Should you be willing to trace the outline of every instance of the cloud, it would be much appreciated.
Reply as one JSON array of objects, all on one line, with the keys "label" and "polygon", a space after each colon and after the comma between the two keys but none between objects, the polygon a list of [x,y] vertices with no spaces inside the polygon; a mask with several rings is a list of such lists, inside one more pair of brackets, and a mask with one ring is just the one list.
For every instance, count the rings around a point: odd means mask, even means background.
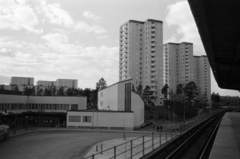
[{"label": "cloud", "polygon": [[75,26],[75,29],[78,30],[82,30],[88,32],[93,32],[97,34],[101,34],[106,32],[106,28],[105,30],[102,26],[96,25],[92,25],[92,26],[88,24],[85,22],[77,22]]},{"label": "cloud", "polygon": [[[106,28],[105,30],[102,26],[96,25],[90,25],[87,23],[83,21],[74,21],[71,16],[66,10],[62,9],[60,5],[56,3],[51,4],[47,4],[46,1],[41,1],[40,5],[37,9],[37,10],[39,13],[39,14],[43,15],[43,21],[45,21],[44,17],[45,18],[47,19],[47,22],[54,24],[60,25],[73,30],[77,31],[81,30],[80,31],[92,32],[96,34],[100,34],[106,32]],[[87,19],[88,18],[95,20],[99,20],[101,18],[99,17],[98,17],[89,12],[85,12],[84,15]]]},{"label": "cloud", "polygon": [[198,31],[188,3],[187,1],[182,1],[169,5],[167,8],[168,12],[165,20],[167,25],[170,26],[177,26],[177,33],[173,34],[166,42],[171,42],[169,41],[176,42],[190,42],[194,43],[194,54],[197,55],[205,55],[205,53]]},{"label": "cloud", "polygon": [[40,14],[42,14],[47,18],[48,22],[55,24],[62,25],[66,27],[70,27],[70,26],[74,25],[74,21],[68,12],[63,9],[62,9],[60,5],[56,3],[52,4],[46,4],[46,1],[44,1],[40,4],[42,5],[37,9]]},{"label": "cloud", "polygon": [[105,35],[101,36],[97,36],[97,39],[103,39],[108,38],[108,35]]},{"label": "cloud", "polygon": [[67,35],[66,34],[56,33],[49,33],[49,34],[42,36],[41,39],[43,39],[47,41],[47,45],[55,51],[59,51],[57,52],[66,54],[71,53],[77,54],[75,53],[81,53],[82,50],[82,46],[75,44],[68,43],[69,40]]},{"label": "cloud", "polygon": [[90,19],[91,19],[95,21],[100,21],[101,19],[101,17],[97,16],[90,12],[89,11],[85,11],[83,14],[84,17]]},{"label": "cloud", "polygon": [[0,84],[5,84],[6,85],[10,83],[10,81],[11,77],[6,75],[1,74],[1,71],[0,73]]},{"label": "cloud", "polygon": [[9,57],[15,56],[15,54],[11,49],[7,48],[0,48],[0,56],[11,56]]},{"label": "cloud", "polygon": [[19,30],[24,29],[30,32],[38,34],[42,33],[43,31],[42,29],[38,29],[34,28],[39,22],[36,14],[32,8],[26,5],[25,6],[23,2],[21,3],[15,3],[15,1],[10,1],[12,0],[5,2],[0,1],[0,29],[4,29]]}]

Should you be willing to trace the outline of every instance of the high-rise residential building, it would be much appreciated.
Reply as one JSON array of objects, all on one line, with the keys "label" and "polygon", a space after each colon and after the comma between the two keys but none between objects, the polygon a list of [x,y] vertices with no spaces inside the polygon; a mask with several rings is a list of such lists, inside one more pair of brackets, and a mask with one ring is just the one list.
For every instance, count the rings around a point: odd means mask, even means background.
[{"label": "high-rise residential building", "polygon": [[62,87],[77,88],[78,86],[78,80],[76,79],[57,79],[56,82],[56,86],[58,87]]},{"label": "high-rise residential building", "polygon": [[163,79],[164,85],[168,84],[169,87],[175,94],[176,90],[177,84],[181,84],[180,83],[184,85],[191,81],[195,82],[198,88],[201,95],[200,96],[206,95],[208,99],[208,101],[210,101],[211,93],[211,87],[210,70],[210,66],[208,61],[207,56],[193,56],[193,44],[191,43],[184,42],[182,43],[167,43],[163,45],[163,69],[164,67]]},{"label": "high-rise residential building", "polygon": [[208,99],[208,104],[212,103],[211,102],[211,82],[210,69],[210,65],[207,56],[194,56],[194,61],[193,59],[194,67],[194,80],[199,89],[199,92],[201,96],[205,96],[206,95]]},{"label": "high-rise residential building", "polygon": [[32,77],[12,77],[11,80],[10,85],[16,85],[20,86],[25,85],[30,85],[28,86],[33,85],[34,85],[34,78]]},{"label": "high-rise residential building", "polygon": [[176,92],[176,88],[178,83],[185,84],[194,80],[193,59],[193,44],[191,43],[183,42],[181,43],[168,43],[163,45],[163,52],[164,56],[163,60],[164,70],[163,77],[164,85],[167,84],[173,92]]},{"label": "high-rise residential building", "polygon": [[46,81],[40,80],[38,81],[37,82],[37,86],[48,86],[46,87],[51,86],[56,86],[56,81]]},{"label": "high-rise residential building", "polygon": [[156,102],[155,100],[156,105],[159,105],[160,101],[161,90],[163,86],[163,62],[162,64],[163,58],[163,25],[162,21],[155,20],[151,19],[147,19],[149,20],[143,21],[129,20],[129,21],[120,26],[120,30],[119,65],[119,79],[120,81],[128,79],[132,79],[132,83],[136,88],[140,83],[144,89],[147,85],[150,86],[154,96],[156,97]]}]

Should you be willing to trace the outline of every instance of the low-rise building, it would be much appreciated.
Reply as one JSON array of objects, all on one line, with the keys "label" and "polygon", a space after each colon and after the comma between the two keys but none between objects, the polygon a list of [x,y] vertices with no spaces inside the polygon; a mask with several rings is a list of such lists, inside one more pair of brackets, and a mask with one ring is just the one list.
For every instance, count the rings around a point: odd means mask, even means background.
[{"label": "low-rise building", "polygon": [[[132,79],[128,79],[130,80],[121,81],[110,86],[98,92],[98,111],[68,111],[67,118],[67,126],[70,127],[98,127],[112,129],[125,129],[132,130],[141,126],[144,122],[144,102],[142,98],[137,94],[132,91]],[[85,118],[89,119],[86,123]]]}]

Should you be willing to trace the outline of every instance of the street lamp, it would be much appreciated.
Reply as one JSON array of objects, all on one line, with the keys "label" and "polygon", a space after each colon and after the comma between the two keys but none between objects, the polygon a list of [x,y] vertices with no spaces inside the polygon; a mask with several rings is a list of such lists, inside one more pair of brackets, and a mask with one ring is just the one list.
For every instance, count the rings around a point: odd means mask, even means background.
[{"label": "street lamp", "polygon": [[28,116],[26,116],[26,130],[27,132],[28,124]]}]

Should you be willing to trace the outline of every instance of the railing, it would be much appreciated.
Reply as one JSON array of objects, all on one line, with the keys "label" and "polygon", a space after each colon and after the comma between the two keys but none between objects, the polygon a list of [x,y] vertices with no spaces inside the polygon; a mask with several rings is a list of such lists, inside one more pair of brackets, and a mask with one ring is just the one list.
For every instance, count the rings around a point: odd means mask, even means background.
[{"label": "railing", "polygon": [[[113,147],[104,150],[102,146],[101,145],[100,152],[99,152],[86,157],[83,159],[97,159],[101,157],[102,156],[107,156],[107,158],[112,159],[137,159],[154,150],[155,149],[160,147],[166,144],[173,139],[177,137],[183,133],[187,131],[198,124],[204,120],[205,120],[210,117],[210,113],[206,113],[184,121],[178,124],[178,127],[173,127],[170,123],[170,126],[163,129],[159,129],[159,132],[153,132],[148,134],[131,140]],[[216,114],[222,111],[223,110],[217,110],[219,111],[214,111],[213,110],[212,115]]]}]

